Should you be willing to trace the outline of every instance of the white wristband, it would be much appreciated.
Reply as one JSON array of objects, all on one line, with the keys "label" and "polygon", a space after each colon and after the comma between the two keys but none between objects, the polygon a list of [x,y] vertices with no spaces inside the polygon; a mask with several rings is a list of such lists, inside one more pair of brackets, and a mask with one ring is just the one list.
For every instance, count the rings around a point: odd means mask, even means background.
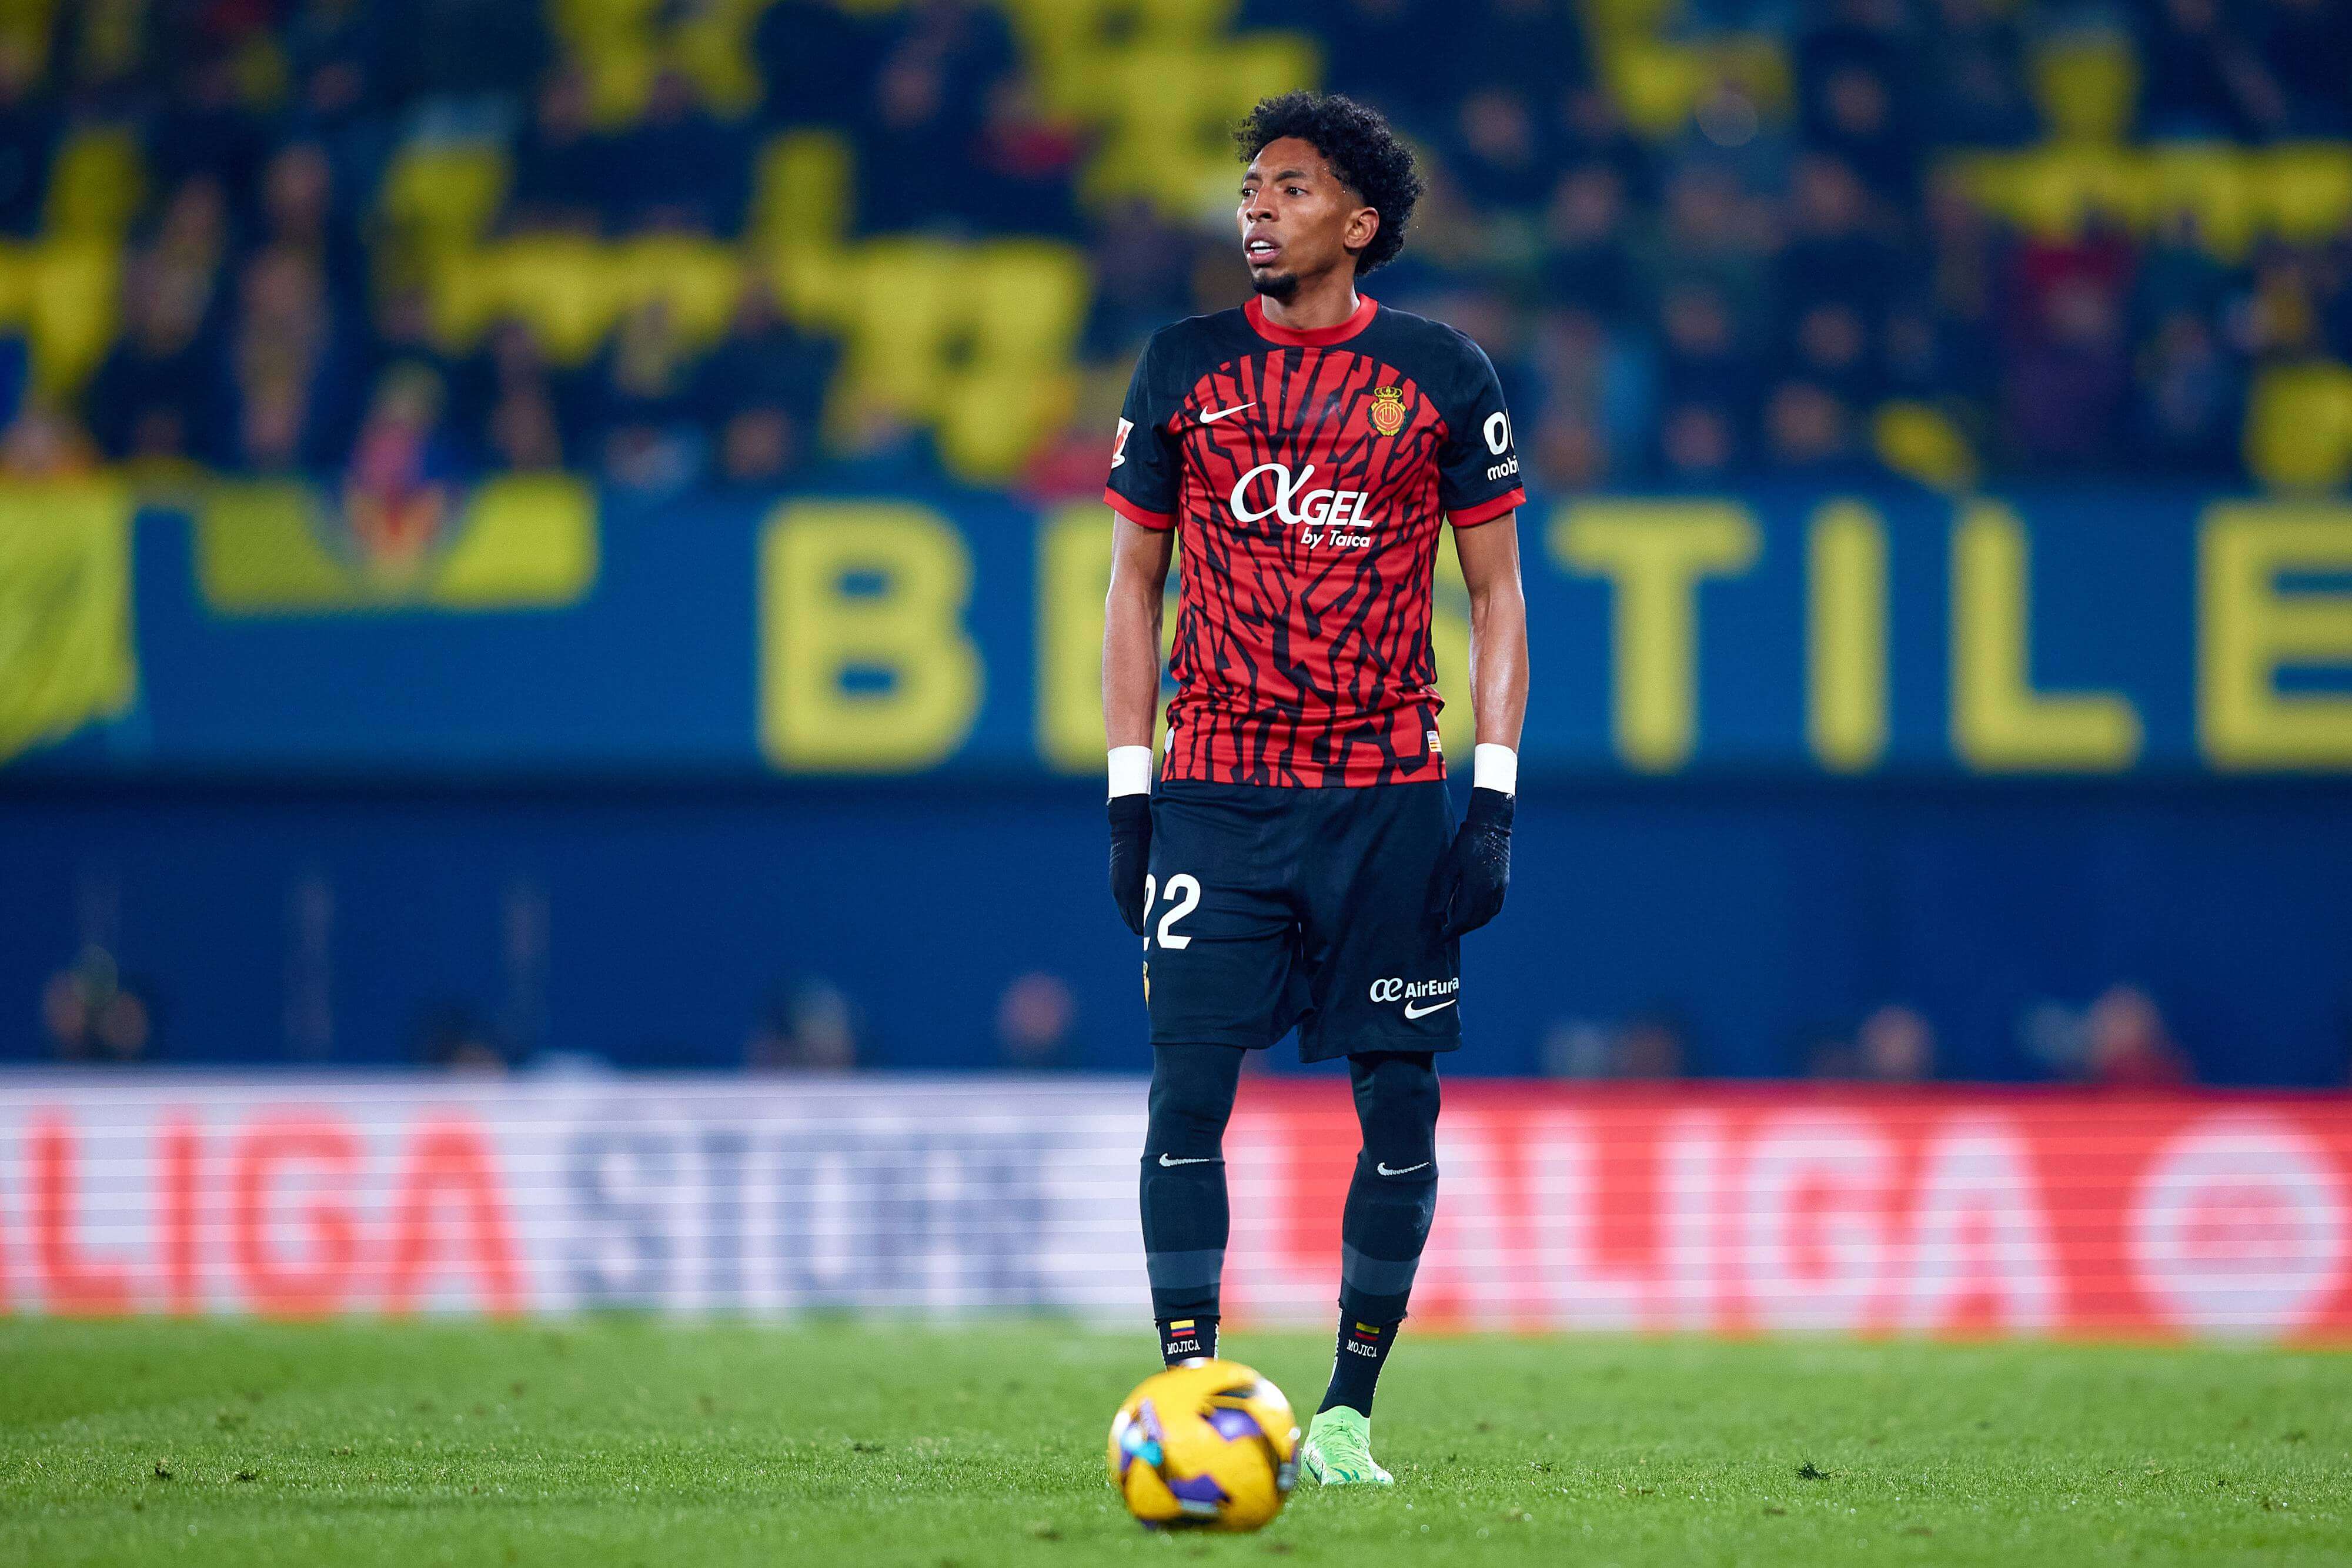
[{"label": "white wristband", "polygon": [[1476,745],[1474,751],[1474,787],[1515,796],[1518,761],[1517,752],[1509,747],[1490,743]]},{"label": "white wristband", "polygon": [[1150,794],[1153,767],[1152,749],[1148,746],[1125,746],[1111,748],[1108,754],[1108,794],[1113,799],[1129,795]]}]

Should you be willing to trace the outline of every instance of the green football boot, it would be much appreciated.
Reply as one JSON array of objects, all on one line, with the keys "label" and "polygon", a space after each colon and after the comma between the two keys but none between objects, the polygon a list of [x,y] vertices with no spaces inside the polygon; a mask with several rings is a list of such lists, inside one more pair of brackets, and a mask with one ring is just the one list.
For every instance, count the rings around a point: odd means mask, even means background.
[{"label": "green football boot", "polygon": [[1306,1471],[1324,1486],[1365,1484],[1382,1486],[1393,1485],[1393,1477],[1371,1458],[1369,1417],[1343,1405],[1316,1414],[1298,1450]]}]

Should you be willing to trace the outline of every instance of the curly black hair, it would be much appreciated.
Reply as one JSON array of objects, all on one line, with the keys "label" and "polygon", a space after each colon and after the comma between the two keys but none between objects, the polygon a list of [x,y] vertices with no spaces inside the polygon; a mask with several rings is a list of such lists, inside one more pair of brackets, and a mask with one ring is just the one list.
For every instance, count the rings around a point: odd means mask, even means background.
[{"label": "curly black hair", "polygon": [[1356,258],[1357,274],[1366,274],[1394,259],[1402,250],[1411,213],[1424,189],[1410,149],[1399,139],[1380,112],[1346,97],[1297,90],[1260,100],[1234,131],[1243,161],[1251,161],[1273,141],[1294,137],[1308,142],[1328,162],[1334,174],[1379,214],[1379,226],[1371,241]]}]

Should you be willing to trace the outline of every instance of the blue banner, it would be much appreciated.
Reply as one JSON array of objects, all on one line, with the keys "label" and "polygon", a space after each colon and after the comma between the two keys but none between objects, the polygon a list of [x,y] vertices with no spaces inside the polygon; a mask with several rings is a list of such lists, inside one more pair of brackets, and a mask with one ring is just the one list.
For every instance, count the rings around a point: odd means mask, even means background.
[{"label": "blue banner", "polygon": [[[649,503],[539,478],[494,485],[440,521],[356,523],[293,486],[225,486],[185,513],[117,508],[133,543],[131,571],[43,579],[43,603],[70,591],[93,601],[58,627],[129,626],[130,639],[60,632],[54,646],[0,650],[0,662],[40,658],[45,689],[80,706],[8,730],[16,769],[242,774],[1085,775],[1099,767],[1098,651],[1110,515],[1092,503],[1041,512],[993,497],[832,497]],[[2030,489],[1958,500],[1896,486],[1875,490],[1761,489],[1738,496],[1549,498],[1519,514],[1536,670],[1524,756],[1536,774],[2059,775],[2352,772],[2352,503],[2212,497],[2174,489]],[[1437,648],[1453,750],[1467,742],[1466,602],[1444,553]],[[0,551],[9,573],[62,570],[36,551]],[[79,649],[104,664],[78,679],[58,664]],[[18,495],[0,497],[0,517],[34,509]]]}]

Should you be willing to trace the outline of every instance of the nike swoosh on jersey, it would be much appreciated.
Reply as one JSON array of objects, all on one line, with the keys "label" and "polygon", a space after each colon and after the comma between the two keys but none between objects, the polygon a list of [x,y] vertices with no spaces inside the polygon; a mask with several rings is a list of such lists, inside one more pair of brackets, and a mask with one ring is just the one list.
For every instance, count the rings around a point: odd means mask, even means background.
[{"label": "nike swoosh on jersey", "polygon": [[1179,1158],[1163,1153],[1160,1157],[1159,1163],[1164,1169],[1201,1163],[1215,1163],[1215,1157],[1211,1156]]},{"label": "nike swoosh on jersey", "polygon": [[1202,424],[1212,423],[1257,405],[1253,402],[1213,412],[1204,411],[1199,416],[1199,423]]},{"label": "nike swoosh on jersey", "polygon": [[1382,1163],[1376,1163],[1376,1170],[1381,1176],[1398,1176],[1427,1167],[1431,1162],[1424,1161],[1412,1166],[1392,1169]]},{"label": "nike swoosh on jersey", "polygon": [[1409,1003],[1403,1008],[1403,1016],[1409,1021],[1417,1019],[1454,1005],[1455,998],[1449,999],[1423,1008]]}]

